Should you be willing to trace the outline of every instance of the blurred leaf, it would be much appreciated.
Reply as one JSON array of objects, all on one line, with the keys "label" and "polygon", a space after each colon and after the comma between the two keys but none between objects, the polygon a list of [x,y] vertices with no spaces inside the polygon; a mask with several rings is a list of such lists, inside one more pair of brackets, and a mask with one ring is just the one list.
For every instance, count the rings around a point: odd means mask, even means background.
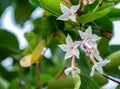
[{"label": "blurred leaf", "polygon": [[42,54],[43,53],[43,49],[44,49],[46,44],[45,40],[41,40],[34,50],[33,49],[31,60],[31,64],[36,63],[34,62],[38,62],[37,61]]},{"label": "blurred leaf", "polygon": [[46,0],[48,1],[44,0],[39,0],[40,2],[40,6],[46,10],[52,13],[53,15],[58,16],[61,14],[60,5],[60,0],[48,0],[50,1]]},{"label": "blurred leaf", "polygon": [[12,0],[0,0],[0,16],[4,10],[9,6],[12,4]]},{"label": "blurred leaf", "polygon": [[20,51],[17,38],[11,33],[5,30],[0,29],[0,52],[2,55],[1,54],[0,59],[3,59],[13,54],[21,53],[20,52]]},{"label": "blurred leaf", "polygon": [[9,87],[7,88],[10,89],[18,89],[19,83],[19,79],[13,79],[10,83]]},{"label": "blurred leaf", "polygon": [[41,6],[39,4],[39,0],[29,0],[30,3],[35,6]]},{"label": "blurred leaf", "polygon": [[112,4],[107,4],[98,9],[96,12],[91,12],[87,14],[83,15],[79,17],[79,22],[83,24],[87,23],[94,20],[98,19],[104,16],[110,11],[113,6],[113,2]]},{"label": "blurred leaf", "polygon": [[81,84],[80,76],[77,74],[74,79],[74,85],[75,85],[74,89],[79,89]]},{"label": "blurred leaf", "polygon": [[66,77],[64,78],[50,82],[48,85],[48,89],[73,89],[74,87],[73,83],[74,84],[73,80],[74,81],[72,77]]},{"label": "blurred leaf", "polygon": [[25,35],[28,42],[28,47],[24,50],[22,54],[25,56],[26,55],[31,54],[34,48],[35,48],[39,41],[37,35],[33,32],[29,32],[31,33],[26,33]]},{"label": "blurred leaf", "polygon": [[30,18],[31,14],[34,9],[30,4],[28,1],[29,0],[15,0],[13,3],[13,5],[15,13],[15,18],[17,19],[15,19],[18,24],[23,25],[24,23],[25,22]]},{"label": "blurred leaf", "polygon": [[46,83],[48,83],[53,77],[51,75],[47,74],[42,74],[41,72],[40,77],[40,78],[43,84]]}]

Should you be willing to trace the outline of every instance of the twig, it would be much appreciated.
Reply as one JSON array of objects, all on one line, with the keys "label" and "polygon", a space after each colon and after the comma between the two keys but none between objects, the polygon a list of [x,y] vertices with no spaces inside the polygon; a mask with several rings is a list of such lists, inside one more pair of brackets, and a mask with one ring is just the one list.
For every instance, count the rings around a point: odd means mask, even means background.
[{"label": "twig", "polygon": [[120,81],[118,81],[104,74],[100,74],[102,75],[106,78],[110,80],[119,84],[120,84]]},{"label": "twig", "polygon": [[36,62],[36,72],[37,76],[36,76],[38,84],[38,89],[41,89],[41,85],[40,78],[40,63],[38,62]]},{"label": "twig", "polygon": [[104,38],[111,40],[109,39],[113,36],[112,35],[111,31],[107,31],[104,29],[103,29],[94,22],[92,20],[92,22],[95,26],[100,32],[103,37],[106,37]]}]

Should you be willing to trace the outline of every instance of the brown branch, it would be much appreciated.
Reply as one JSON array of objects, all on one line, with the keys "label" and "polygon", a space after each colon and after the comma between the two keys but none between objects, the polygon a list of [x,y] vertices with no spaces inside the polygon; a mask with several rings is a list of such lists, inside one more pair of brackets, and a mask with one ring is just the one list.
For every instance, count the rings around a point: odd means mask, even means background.
[{"label": "brown branch", "polygon": [[118,81],[104,74],[100,74],[102,75],[106,78],[110,80],[119,84],[120,84],[120,81]]}]

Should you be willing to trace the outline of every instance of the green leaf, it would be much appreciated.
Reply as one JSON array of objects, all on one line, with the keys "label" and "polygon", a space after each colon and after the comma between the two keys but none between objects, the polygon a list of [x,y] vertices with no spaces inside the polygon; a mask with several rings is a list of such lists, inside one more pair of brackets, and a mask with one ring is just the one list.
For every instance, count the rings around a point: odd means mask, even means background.
[{"label": "green leaf", "polygon": [[30,3],[35,6],[41,6],[39,4],[39,0],[29,0]]},{"label": "green leaf", "polygon": [[2,13],[8,6],[12,4],[12,0],[0,0],[0,16]]},{"label": "green leaf", "polygon": [[79,22],[83,24],[87,23],[94,20],[98,19],[104,16],[110,11],[113,6],[113,4],[108,4],[106,5],[105,5],[100,8],[95,12],[91,12],[87,14],[83,15],[79,17]]},{"label": "green leaf", "polygon": [[80,89],[99,89],[99,86],[95,83],[97,82],[95,82],[91,79],[88,77],[84,75],[81,75],[81,84]]},{"label": "green leaf", "polygon": [[110,45],[108,48],[108,52],[111,53],[115,52],[119,50],[120,50],[120,45]]},{"label": "green leaf", "polygon": [[53,77],[51,75],[47,74],[42,74],[41,72],[40,77],[40,78],[43,84],[46,83],[48,83]]},{"label": "green leaf", "polygon": [[20,53],[20,51],[17,38],[11,33],[5,30],[0,29],[0,54],[2,54],[0,57],[0,59],[3,59],[7,57],[8,56],[12,55],[13,54]]},{"label": "green leaf", "polygon": [[102,86],[106,84],[107,82],[108,84],[108,79],[104,77],[100,74],[99,73],[95,73],[93,77],[94,81],[96,81],[96,83],[100,86]]},{"label": "green leaf", "polygon": [[67,77],[60,79],[52,81],[49,83],[47,89],[73,89],[74,87],[73,83],[74,84],[73,80],[74,81],[72,77],[68,76],[70,77]]},{"label": "green leaf", "polygon": [[48,11],[52,13],[53,15],[58,16],[61,14],[60,5],[60,0],[39,0],[40,4],[41,7]]},{"label": "green leaf", "polygon": [[74,85],[75,85],[74,89],[79,89],[81,84],[80,76],[77,74],[74,79]]},{"label": "green leaf", "polygon": [[23,26],[24,22],[25,22],[30,18],[31,14],[34,9],[32,6],[33,5],[29,5],[31,4],[27,1],[29,0],[15,0],[13,4],[14,9],[15,13],[15,19],[17,23]]},{"label": "green leaf", "polygon": [[119,65],[120,65],[120,59],[119,61],[120,55],[120,51],[116,51],[118,52],[115,52],[111,54],[106,58],[111,61],[109,62],[111,63],[106,64],[104,67],[106,71],[112,71],[117,70]]},{"label": "green leaf", "polygon": [[109,43],[109,40],[105,38],[101,38],[101,39],[98,44],[98,48],[101,56],[104,57],[106,56]]},{"label": "green leaf", "polygon": [[22,54],[25,55],[31,54],[34,49],[39,41],[38,42],[38,38],[37,35],[33,32],[29,32],[31,33],[26,33],[25,35],[28,42],[28,48],[25,49]]},{"label": "green leaf", "polygon": [[114,89],[120,89],[120,85],[119,85]]},{"label": "green leaf", "polygon": [[18,89],[18,87],[19,79],[13,79],[10,83],[9,87],[7,88],[10,89]]},{"label": "green leaf", "polygon": [[[113,28],[112,20],[111,22],[110,19],[106,16],[103,17],[99,19],[95,20],[95,23],[99,26],[104,30],[106,30],[112,32]],[[103,26],[103,24],[104,24],[104,25]]]},{"label": "green leaf", "polygon": [[120,20],[120,9],[116,8],[112,8],[108,14],[107,15],[112,21],[116,20]]},{"label": "green leaf", "polygon": [[70,0],[70,1],[72,4],[73,5],[77,5],[79,0]]},{"label": "green leaf", "polygon": [[80,59],[77,59],[76,62],[78,65],[81,71],[84,75],[89,76],[90,74],[90,69],[87,63],[87,59],[86,55],[82,50],[80,53]]}]

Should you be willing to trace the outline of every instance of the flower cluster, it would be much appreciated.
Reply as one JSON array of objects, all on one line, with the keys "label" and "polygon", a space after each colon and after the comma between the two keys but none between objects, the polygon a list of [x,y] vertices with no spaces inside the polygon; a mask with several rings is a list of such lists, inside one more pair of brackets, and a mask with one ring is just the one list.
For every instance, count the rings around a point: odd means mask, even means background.
[{"label": "flower cluster", "polygon": [[62,50],[66,52],[65,57],[65,59],[71,58],[72,57],[71,67],[66,69],[65,72],[66,75],[69,75],[70,73],[70,71],[73,77],[77,74],[80,73],[80,69],[75,66],[75,58],[79,58],[79,54],[80,54],[78,49],[77,47],[81,46],[85,49],[87,54],[90,58],[93,64],[94,64],[91,71],[90,75],[92,76],[94,75],[94,71],[96,70],[100,73],[103,74],[103,70],[102,67],[108,63],[110,62],[110,61],[106,59],[104,61],[103,59],[100,55],[100,54],[97,48],[97,44],[96,41],[100,40],[100,36],[99,38],[96,34],[92,34],[92,29],[90,25],[86,30],[85,32],[79,31],[80,36],[82,40],[80,41],[75,41],[74,43],[70,35],[68,34],[67,38],[66,39],[66,44],[58,45]]},{"label": "flower cluster", "polygon": [[[100,73],[103,74],[103,70],[102,67],[108,63],[110,62],[110,61],[106,59],[104,61],[103,59],[100,55],[100,54],[97,48],[97,43],[95,42],[101,39],[101,38],[95,34],[92,34],[92,29],[90,25],[86,30],[85,32],[81,31],[79,31],[80,36],[82,40],[80,41],[75,41],[74,43],[70,35],[68,34],[67,38],[66,39],[66,44],[58,45],[62,50],[66,52],[65,56],[65,60],[69,58],[72,58],[71,65],[71,67],[66,69],[65,72],[66,75],[69,75],[71,73],[74,78],[75,76],[75,75],[80,73],[80,69],[75,66],[75,59],[78,58],[79,58],[79,53],[80,55],[78,48],[80,46],[81,46],[85,49],[87,54],[91,60],[94,65],[93,65],[90,75],[92,76],[94,75],[94,71],[96,70]],[[61,20],[65,21],[70,19],[71,20],[75,22],[76,22],[77,11],[79,10],[80,6],[81,0],[79,0],[78,5],[73,5],[69,8],[65,6],[62,4],[60,4],[61,12],[62,10],[63,15],[61,15],[61,16],[57,18],[57,20]],[[83,0],[83,4],[86,6],[87,4],[91,4],[94,3],[94,0]]]}]

